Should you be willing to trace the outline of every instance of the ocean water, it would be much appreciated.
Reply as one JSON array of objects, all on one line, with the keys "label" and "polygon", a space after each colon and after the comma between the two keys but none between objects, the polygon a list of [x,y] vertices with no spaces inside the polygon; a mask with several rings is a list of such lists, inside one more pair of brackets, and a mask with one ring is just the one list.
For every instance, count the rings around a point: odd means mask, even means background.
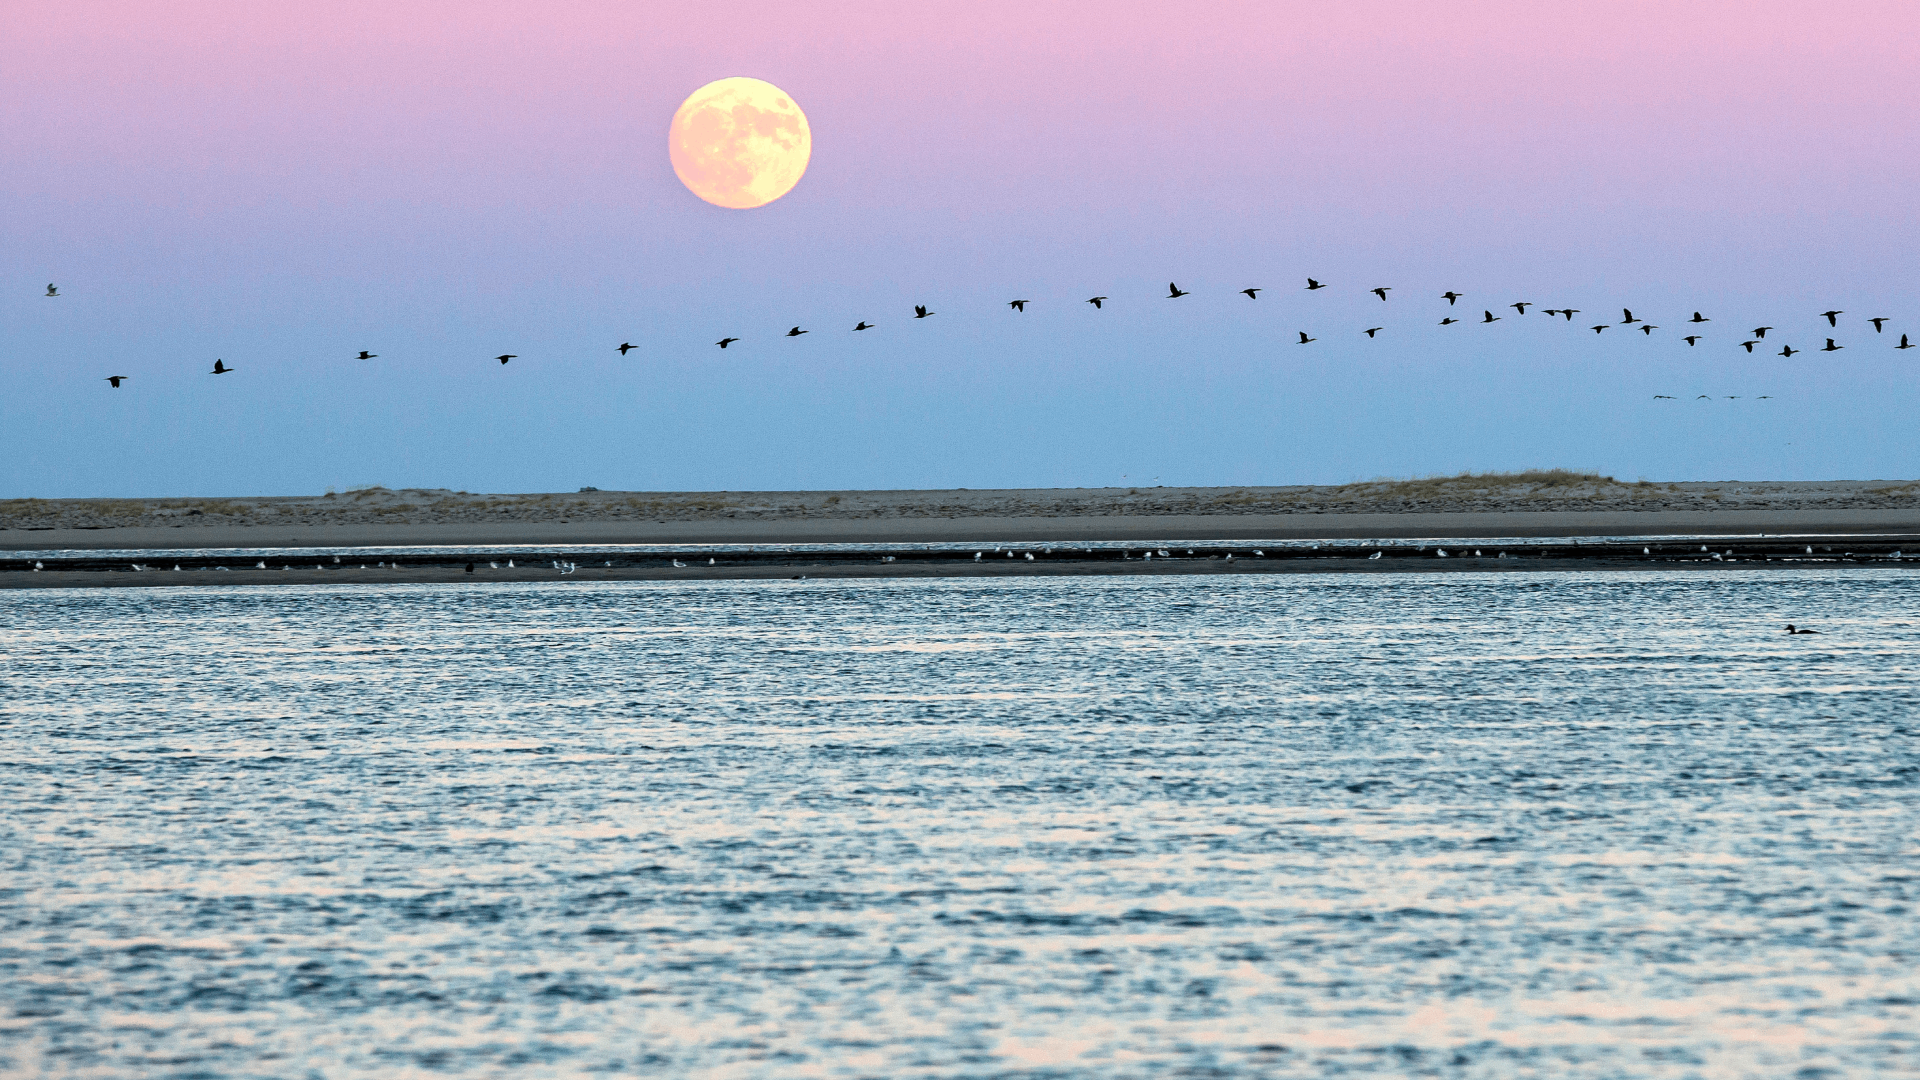
[{"label": "ocean water", "polygon": [[359,1077],[635,1075],[713,1077],[1192,1077],[1196,1076],[1727,1077],[1914,1075],[1920,1063],[1920,576],[1893,570],[288,587],[0,592],[0,1070],[7,1077]]}]

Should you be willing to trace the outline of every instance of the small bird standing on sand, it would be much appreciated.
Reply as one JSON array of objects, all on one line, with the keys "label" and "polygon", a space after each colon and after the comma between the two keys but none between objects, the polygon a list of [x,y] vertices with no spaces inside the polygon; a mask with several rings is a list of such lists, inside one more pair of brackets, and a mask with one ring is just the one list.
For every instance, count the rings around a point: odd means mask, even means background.
[{"label": "small bird standing on sand", "polygon": [[1517,302],[1509,306],[1516,309],[1521,316],[1525,316],[1525,309],[1529,306],[1533,306],[1531,302]]},{"label": "small bird standing on sand", "polygon": [[1908,335],[1903,333],[1899,344],[1895,348],[1902,350],[1914,347],[1908,340]]},{"label": "small bird standing on sand", "polygon": [[1101,309],[1104,301],[1109,298],[1105,296],[1098,296],[1087,299],[1085,302],[1095,306],[1097,310]]},{"label": "small bird standing on sand", "polygon": [[1774,328],[1769,326],[1757,327],[1750,331],[1755,339],[1764,339],[1766,332]]},{"label": "small bird standing on sand", "polygon": [[725,337],[716,343],[720,348],[725,349],[732,343],[741,339],[735,337]]},{"label": "small bird standing on sand", "polygon": [[1786,629],[1786,633],[1793,635],[1800,635],[1817,634],[1821,632],[1809,629],[1798,629],[1792,624],[1787,624]]},{"label": "small bird standing on sand", "polygon": [[1391,290],[1391,287],[1378,287],[1369,291],[1379,297],[1383,302],[1388,299],[1386,293]]},{"label": "small bird standing on sand", "polygon": [[1454,305],[1458,298],[1464,295],[1453,291],[1449,291],[1442,294],[1443,298],[1447,300],[1450,306]]},{"label": "small bird standing on sand", "polygon": [[1778,355],[1785,357],[1790,357],[1800,350],[1795,350],[1790,346],[1786,346]]},{"label": "small bird standing on sand", "polygon": [[495,357],[502,365],[506,364],[512,359],[517,358],[518,354],[502,354],[502,355]]},{"label": "small bird standing on sand", "polygon": [[624,357],[627,353],[627,352],[636,347],[630,343],[624,342],[618,347],[617,351]]},{"label": "small bird standing on sand", "polygon": [[1630,325],[1640,321],[1633,316],[1630,309],[1623,309],[1623,320],[1621,325]]},{"label": "small bird standing on sand", "polygon": [[377,358],[378,354],[373,354],[365,350],[361,350],[356,358],[361,360]]},{"label": "small bird standing on sand", "polygon": [[1698,340],[1701,340],[1700,335],[1688,335],[1682,339],[1691,347],[1695,346]]},{"label": "small bird standing on sand", "polygon": [[1750,355],[1753,351],[1753,347],[1759,343],[1757,339],[1755,340],[1750,340],[1740,343]]},{"label": "small bird standing on sand", "polygon": [[1874,327],[1877,334],[1883,331],[1883,324],[1887,321],[1891,320],[1887,317],[1875,317],[1868,320]]},{"label": "small bird standing on sand", "polygon": [[1375,337],[1376,333],[1384,327],[1367,328],[1364,332],[1370,339]]},{"label": "small bird standing on sand", "polygon": [[1263,289],[1255,287],[1239,290],[1250,299],[1257,299],[1257,294]]},{"label": "small bird standing on sand", "polygon": [[1704,318],[1700,312],[1696,311],[1692,314],[1692,318],[1688,321],[1692,323],[1703,323],[1711,320],[1705,317]]},{"label": "small bird standing on sand", "polygon": [[1299,332],[1299,341],[1298,343],[1303,345],[1317,340],[1317,338],[1309,337],[1306,332]]},{"label": "small bird standing on sand", "polygon": [[48,297],[54,297],[59,295],[58,290],[55,284],[49,283],[46,288],[46,292],[44,295]]},{"label": "small bird standing on sand", "polygon": [[1030,301],[1024,300],[1014,300],[1009,302],[1009,307],[1015,311],[1024,313],[1025,305]]},{"label": "small bird standing on sand", "polygon": [[1500,317],[1493,316],[1488,309],[1483,312],[1483,324],[1488,324],[1495,321],[1500,321]]},{"label": "small bird standing on sand", "polygon": [[937,313],[931,311],[924,305],[914,305],[915,319],[923,319]]},{"label": "small bird standing on sand", "polygon": [[1844,348],[1844,346],[1838,346],[1832,338],[1826,338],[1826,344],[1822,350],[1827,352],[1836,351]]},{"label": "small bird standing on sand", "polygon": [[122,381],[129,377],[121,375],[107,376],[104,381],[108,381],[112,388],[118,389]]},{"label": "small bird standing on sand", "polygon": [[1178,298],[1188,294],[1188,292],[1179,289],[1175,283],[1169,282],[1169,293],[1168,298]]},{"label": "small bird standing on sand", "polygon": [[1837,315],[1845,312],[1838,310],[1830,310],[1820,314],[1829,319],[1830,326],[1837,327]]},{"label": "small bird standing on sand", "polygon": [[790,337],[797,337],[811,332],[803,329],[796,325],[789,330],[785,336]]},{"label": "small bird standing on sand", "polygon": [[862,320],[853,328],[853,332],[857,332],[872,328],[873,324],[870,324]]},{"label": "small bird standing on sand", "polygon": [[1311,291],[1320,289],[1326,287],[1324,284],[1310,277],[1307,280],[1306,290]]},{"label": "small bird standing on sand", "polygon": [[236,369],[224,365],[222,360],[217,359],[214,369],[209,373],[218,375],[228,373]]}]

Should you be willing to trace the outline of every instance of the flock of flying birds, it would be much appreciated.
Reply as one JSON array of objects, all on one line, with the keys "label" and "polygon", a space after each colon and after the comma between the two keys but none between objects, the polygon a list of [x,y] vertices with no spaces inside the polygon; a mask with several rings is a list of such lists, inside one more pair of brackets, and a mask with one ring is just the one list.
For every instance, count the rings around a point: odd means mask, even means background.
[{"label": "flock of flying birds", "polygon": [[[1588,327],[1597,335],[1617,326],[1638,330],[1649,337],[1661,327],[1634,316],[1631,309],[1623,309],[1623,319],[1618,323],[1601,322]],[[1502,306],[1525,316],[1532,307],[1549,317],[1560,316],[1569,324],[1582,310],[1572,308],[1546,308],[1523,300]],[[1747,331],[1750,336],[1736,344],[1751,355],[1757,346],[1766,346],[1766,335],[1776,327],[1760,326]],[[1481,320],[1457,319],[1449,315],[1438,322],[1443,327],[1470,321],[1482,325],[1503,321],[1505,316],[1495,315],[1491,309],[1484,309]],[[1165,299],[1177,300],[1192,294],[1170,281]],[[1015,299],[1006,302],[1012,313],[1024,313],[1031,300]],[[1439,294],[1452,309],[1465,294],[1450,290]],[[1832,309],[1819,313],[1835,329],[1843,310]],[[925,305],[914,305],[914,320],[925,319],[937,314]],[[1824,347],[1813,351],[1831,353],[1847,348],[1826,336]],[[1685,324],[1694,327],[1713,321],[1696,310]],[[1385,303],[1393,287],[1379,286],[1367,291]],[[1785,343],[1776,355],[1789,358],[1806,351]],[[222,375],[237,370],[218,359],[209,374]],[[1111,297],[1099,295],[1083,301],[1100,311]],[[1868,318],[1876,334],[1883,333],[1889,317]],[[727,335],[714,343],[723,350],[745,339]],[[782,337],[795,338],[814,332],[795,324]],[[1697,332],[1680,337],[1690,348],[1698,345],[1705,335]],[[1237,291],[1251,300],[1257,300],[1265,288],[1249,287]],[[1318,291],[1329,286],[1309,276],[1304,291]],[[111,374],[104,379],[116,390],[129,376]],[[1894,350],[1904,350],[1916,347],[1903,332]],[[850,330],[855,333],[873,329],[875,325],[862,319]],[[1320,340],[1300,330],[1297,344],[1306,345]],[[1386,327],[1376,326],[1359,331],[1371,340]],[[44,296],[57,298],[60,294],[55,283],[48,283]],[[637,346],[625,341],[616,348],[623,357]],[[504,366],[519,354],[502,354],[492,358]],[[380,355],[361,349],[355,359],[375,359]],[[1655,399],[1671,399],[1671,395],[1655,395]]]}]

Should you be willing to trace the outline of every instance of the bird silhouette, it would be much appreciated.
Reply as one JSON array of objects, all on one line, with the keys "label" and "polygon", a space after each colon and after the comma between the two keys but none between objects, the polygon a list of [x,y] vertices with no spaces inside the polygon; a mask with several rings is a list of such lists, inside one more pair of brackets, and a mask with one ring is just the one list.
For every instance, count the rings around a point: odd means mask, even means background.
[{"label": "bird silhouette", "polygon": [[1688,335],[1682,339],[1691,347],[1695,346],[1698,340],[1700,340],[1700,335]]},{"label": "bird silhouette", "polygon": [[1659,327],[1655,325],[1643,323],[1639,328],[1641,329],[1644,334],[1650,337],[1651,332]]},{"label": "bird silhouette", "polygon": [[1251,287],[1239,291],[1251,299],[1257,299],[1257,294],[1264,290],[1257,287]]},{"label": "bird silhouette", "polygon": [[1766,332],[1774,328],[1769,326],[1757,327],[1750,331],[1756,340],[1764,339]]},{"label": "bird silhouette", "polygon": [[1883,325],[1886,321],[1890,321],[1888,317],[1875,317],[1868,320],[1874,326],[1876,333],[1882,333]]},{"label": "bird silhouette", "polygon": [[618,347],[617,351],[624,357],[632,348],[637,348],[630,343],[624,342]]},{"label": "bird silhouette", "polygon": [[1591,327],[1592,330],[1597,334],[1599,334],[1608,328],[1607,324],[1598,324]]},{"label": "bird silhouette", "polygon": [[1695,400],[1711,400],[1711,396],[1703,394],[1697,396]]},{"label": "bird silhouette", "polygon": [[1844,346],[1840,346],[1835,343],[1834,339],[1830,338],[1826,338],[1826,344],[1820,351],[1827,351],[1825,352],[1837,351],[1844,348]]},{"label": "bird silhouette", "polygon": [[1187,291],[1180,290],[1175,283],[1170,282],[1168,298],[1178,298],[1188,294]]},{"label": "bird silhouette", "polygon": [[503,365],[507,364],[511,359],[516,358],[518,354],[503,354],[495,358]]},{"label": "bird silhouette", "polygon": [[49,283],[46,288],[46,292],[44,295],[48,297],[54,297],[59,295],[58,290],[55,284]]},{"label": "bird silhouette", "polygon": [[1734,395],[1728,395],[1726,400],[1738,400],[1740,396]]},{"label": "bird silhouette", "polygon": [[1375,337],[1376,333],[1384,327],[1375,327],[1364,330],[1364,332],[1370,339]]},{"label": "bird silhouette", "polygon": [[1387,300],[1386,292],[1391,291],[1391,287],[1378,287],[1371,290],[1371,292],[1378,296],[1383,302]]},{"label": "bird silhouette", "polygon": [[1674,400],[1673,396],[1667,395],[1654,395],[1654,399],[1659,400],[1659,399]]},{"label": "bird silhouette", "polygon": [[1310,277],[1307,280],[1306,290],[1309,291],[1317,290],[1325,287],[1326,285]]},{"label": "bird silhouette", "polygon": [[1908,340],[1908,335],[1903,333],[1901,337],[1900,344],[1895,347],[1902,350],[1914,347]]},{"label": "bird silhouette", "polygon": [[1450,306],[1454,305],[1458,298],[1464,295],[1449,290],[1441,295],[1448,301]]},{"label": "bird silhouette", "polygon": [[214,369],[209,373],[218,375],[230,372],[236,369],[225,366],[222,360],[217,359]]},{"label": "bird silhouette", "polygon": [[1739,344],[1745,348],[1748,353],[1752,354],[1754,345],[1760,343],[1756,340],[1749,340]]},{"label": "bird silhouette", "polygon": [[1838,310],[1830,310],[1820,314],[1829,319],[1830,326],[1837,326],[1837,315],[1845,312]]},{"label": "bird silhouette", "polygon": [[377,358],[378,354],[373,354],[364,350],[360,350],[356,359],[366,359]]},{"label": "bird silhouette", "polygon": [[104,381],[108,381],[112,388],[118,389],[122,381],[129,377],[121,375],[107,376]]},{"label": "bird silhouette", "polygon": [[857,332],[872,328],[872,325],[862,320],[853,328],[853,332]]},{"label": "bird silhouette", "polygon": [[1573,315],[1581,312],[1580,309],[1562,309],[1562,313],[1566,320],[1570,322]]},{"label": "bird silhouette", "polygon": [[1755,400],[1771,400],[1771,395],[1761,395]]},{"label": "bird silhouette", "polygon": [[1621,325],[1629,325],[1641,321],[1635,318],[1629,309],[1623,309],[1623,320]]},{"label": "bird silhouette", "polygon": [[725,337],[716,343],[719,347],[723,349],[727,348],[731,344],[741,339],[734,337]]},{"label": "bird silhouette", "polygon": [[1792,624],[1787,624],[1786,629],[1786,633],[1790,635],[1797,635],[1817,634],[1821,632],[1809,629],[1798,629]]},{"label": "bird silhouette", "polygon": [[1522,317],[1525,315],[1525,309],[1529,306],[1533,306],[1531,302],[1516,302],[1510,306],[1516,309]]},{"label": "bird silhouette", "polygon": [[1802,350],[1795,350],[1790,346],[1786,346],[1778,355],[1785,357],[1791,357],[1796,352]]},{"label": "bird silhouette", "polygon": [[797,337],[811,332],[803,329],[796,325],[789,330],[785,336],[790,337]]},{"label": "bird silhouette", "polygon": [[1442,326],[1456,324],[1459,320],[1453,318],[1449,316],[1444,319],[1438,324]]},{"label": "bird silhouette", "polygon": [[1103,302],[1109,298],[1105,296],[1097,296],[1084,301],[1094,306],[1097,310],[1102,308]]},{"label": "bird silhouette", "polygon": [[1013,310],[1024,313],[1025,305],[1030,301],[1024,300],[1015,300],[1009,302],[1008,306]]},{"label": "bird silhouette", "polygon": [[915,319],[923,319],[937,313],[928,310],[925,305],[914,305]]},{"label": "bird silhouette", "polygon": [[1489,310],[1483,311],[1483,324],[1487,324],[1496,321],[1500,321],[1500,317],[1493,316]]},{"label": "bird silhouette", "polygon": [[1317,340],[1317,338],[1309,337],[1306,332],[1299,332],[1299,344],[1306,344]]},{"label": "bird silhouette", "polygon": [[1711,320],[1705,317],[1699,312],[1695,310],[1689,322],[1694,323],[1703,323]]}]

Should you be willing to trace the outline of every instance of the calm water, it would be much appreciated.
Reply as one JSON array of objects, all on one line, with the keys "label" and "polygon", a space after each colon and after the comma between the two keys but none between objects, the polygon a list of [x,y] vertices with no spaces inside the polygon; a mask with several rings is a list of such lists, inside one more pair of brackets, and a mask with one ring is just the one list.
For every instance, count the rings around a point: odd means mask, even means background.
[{"label": "calm water", "polygon": [[[1920,577],[1894,570],[78,590],[0,594],[0,1073],[10,1076],[277,1077],[636,1074],[709,1077],[1850,1076],[1920,1073]],[[1788,620],[1826,631],[1788,639]]]}]

